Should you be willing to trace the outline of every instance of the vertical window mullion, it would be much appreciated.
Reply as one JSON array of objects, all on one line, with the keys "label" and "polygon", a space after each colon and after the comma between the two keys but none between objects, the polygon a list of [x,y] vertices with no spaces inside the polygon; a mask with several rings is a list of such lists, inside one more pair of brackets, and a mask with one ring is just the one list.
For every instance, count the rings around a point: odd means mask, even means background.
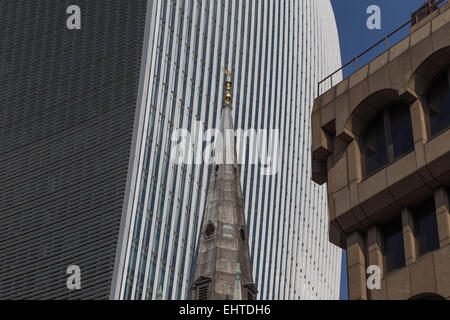
[{"label": "vertical window mullion", "polygon": [[393,147],[391,130],[390,121],[389,109],[388,108],[383,111],[384,125],[386,143],[388,162],[388,163],[392,163],[394,160],[394,151]]}]

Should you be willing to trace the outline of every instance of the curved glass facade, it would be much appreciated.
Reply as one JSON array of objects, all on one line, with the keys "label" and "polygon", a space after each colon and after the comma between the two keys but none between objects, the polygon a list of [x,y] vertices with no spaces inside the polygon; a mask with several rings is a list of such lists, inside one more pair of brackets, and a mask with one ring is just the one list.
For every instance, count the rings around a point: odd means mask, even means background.
[{"label": "curved glass facade", "polygon": [[[187,299],[197,238],[206,200],[208,178],[211,167],[205,164],[177,165],[170,161],[172,131],[181,128],[196,132],[195,124],[201,121],[204,130],[218,127],[221,106],[223,102],[223,75],[219,69],[224,66],[234,74],[233,86],[234,127],[238,129],[279,129],[281,169],[274,175],[260,175],[260,165],[242,165],[240,171],[245,203],[253,272],[260,299],[337,299],[339,294],[341,251],[328,242],[327,190],[311,182],[310,141],[310,115],[317,82],[340,66],[339,43],[333,12],[329,0],[240,1],[236,0],[207,1],[203,0],[157,0],[149,2],[150,12],[147,34],[149,38],[146,67],[141,76],[145,78],[144,111],[139,117],[140,137],[137,142],[137,165],[132,169],[136,182],[131,195],[132,202],[126,217],[128,226],[122,240],[124,269],[118,272],[115,297],[122,299]],[[253,158],[248,147],[241,146],[246,160]]]}]

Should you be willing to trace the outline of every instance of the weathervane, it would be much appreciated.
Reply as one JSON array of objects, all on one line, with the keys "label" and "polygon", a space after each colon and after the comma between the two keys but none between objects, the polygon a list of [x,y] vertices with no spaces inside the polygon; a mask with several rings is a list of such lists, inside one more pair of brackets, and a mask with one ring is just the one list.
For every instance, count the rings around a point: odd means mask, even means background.
[{"label": "weathervane", "polygon": [[231,79],[232,77],[233,79],[233,74],[231,73],[232,72],[224,68],[221,68],[221,71],[227,75],[227,77]]}]

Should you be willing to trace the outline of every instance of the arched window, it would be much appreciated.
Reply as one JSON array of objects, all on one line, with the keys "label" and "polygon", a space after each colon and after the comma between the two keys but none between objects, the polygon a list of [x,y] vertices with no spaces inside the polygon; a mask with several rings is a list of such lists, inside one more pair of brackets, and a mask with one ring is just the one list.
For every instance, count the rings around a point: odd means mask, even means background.
[{"label": "arched window", "polygon": [[426,102],[429,119],[429,128],[430,136],[435,136],[450,126],[450,68],[440,73],[433,81],[426,96]]},{"label": "arched window", "polygon": [[394,161],[404,155],[414,150],[414,144],[409,103],[403,102],[395,102],[387,107],[373,118],[363,136],[363,149],[365,161],[365,174],[369,175],[388,164]]},{"label": "arched window", "polygon": [[437,294],[433,293],[423,293],[410,298],[409,300],[446,300],[445,298]]}]

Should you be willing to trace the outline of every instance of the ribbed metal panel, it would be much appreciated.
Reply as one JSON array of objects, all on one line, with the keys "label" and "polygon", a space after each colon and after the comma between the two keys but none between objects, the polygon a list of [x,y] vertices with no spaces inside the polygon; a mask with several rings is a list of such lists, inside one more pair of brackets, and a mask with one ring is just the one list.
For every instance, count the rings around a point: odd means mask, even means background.
[{"label": "ribbed metal panel", "polygon": [[[205,129],[218,128],[220,107],[223,102],[223,75],[219,69],[224,66],[233,72],[233,106],[235,129],[278,129],[280,133],[281,168],[277,175],[265,176],[260,174],[260,166],[242,165],[240,169],[254,276],[259,291],[258,298],[269,299],[338,299],[341,251],[328,242],[327,190],[311,182],[310,161],[310,115],[318,81],[340,66],[339,41],[330,0],[200,0],[154,0],[152,10],[149,52],[149,91],[140,144],[140,165],[135,168],[136,181],[133,207],[128,220],[132,230],[123,244],[126,248],[124,272],[118,275],[117,296],[126,299],[156,299],[160,290],[163,298],[172,299],[186,298],[199,228],[205,204],[209,165],[175,165],[168,160],[171,150],[171,136],[174,129],[183,128],[193,132],[195,120],[200,120]],[[248,160],[256,154],[246,147],[244,157]]]},{"label": "ribbed metal panel", "polygon": [[[67,9],[74,1],[34,0],[16,0],[12,1],[0,1],[0,299],[47,299],[80,298],[107,299],[109,295],[125,188],[136,105],[147,4],[147,0],[79,0],[75,2],[81,8],[82,30],[68,30],[66,26]],[[69,291],[66,286],[66,268],[72,264],[81,267],[81,291]]]}]

